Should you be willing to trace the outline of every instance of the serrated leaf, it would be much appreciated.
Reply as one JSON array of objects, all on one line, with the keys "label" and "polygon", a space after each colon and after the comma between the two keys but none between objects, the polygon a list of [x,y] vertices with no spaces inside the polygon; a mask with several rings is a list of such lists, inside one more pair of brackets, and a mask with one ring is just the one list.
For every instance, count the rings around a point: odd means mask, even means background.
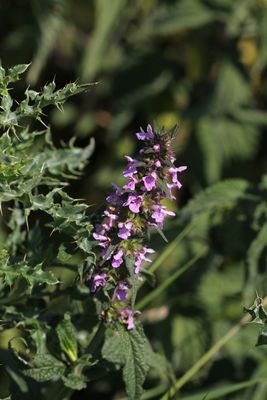
[{"label": "serrated leaf", "polygon": [[24,375],[30,377],[38,382],[43,382],[48,381],[52,379],[59,379],[64,373],[65,369],[65,365],[60,361],[51,355],[49,354],[40,354],[36,355],[32,363],[33,367],[29,369],[23,371]]},{"label": "serrated leaf", "polygon": [[7,71],[8,83],[14,82],[18,80],[20,77],[20,75],[24,73],[28,68],[30,64],[19,64],[15,66],[8,69]]},{"label": "serrated leaf", "polygon": [[121,341],[120,332],[107,330],[106,333],[105,340],[104,344],[102,348],[102,356],[109,361],[116,365],[116,364],[121,365],[123,364],[123,355],[121,351]]},{"label": "serrated leaf", "polygon": [[144,358],[145,344],[143,338],[137,330],[126,331],[125,328],[121,327],[121,332],[123,332],[121,335],[122,340],[121,345],[122,352],[124,353],[124,357],[123,378],[126,385],[126,391],[130,400],[136,400],[140,399],[143,392],[143,388],[142,387],[147,373],[149,368],[145,362]]},{"label": "serrated leaf", "polygon": [[214,116],[216,117],[205,116],[198,121],[197,128],[197,139],[201,150],[203,154],[204,173],[206,178],[209,183],[213,183],[219,180],[224,166],[228,164],[233,160],[240,159],[249,159],[253,157],[257,151],[260,137],[260,132],[254,125],[234,120],[224,116]]},{"label": "serrated leaf", "polygon": [[71,373],[66,376],[63,376],[62,379],[63,383],[64,381],[65,386],[74,390],[78,390],[78,391],[86,388],[87,386],[87,381],[85,375],[81,374],[79,375],[73,374],[75,373]]},{"label": "serrated leaf", "polygon": [[102,352],[103,356],[109,361],[122,366],[123,370],[123,378],[126,386],[126,390],[129,400],[136,400],[140,399],[143,392],[142,387],[149,368],[144,357],[147,342],[144,337],[142,332],[137,329],[127,331],[124,326],[119,326],[117,331],[113,332],[113,335],[108,337],[105,342]]},{"label": "serrated leaf", "polygon": [[244,180],[238,179],[230,179],[220,182],[209,187],[195,196],[182,211],[181,216],[183,218],[193,217],[202,214],[207,213],[211,213],[218,209],[223,208],[229,208],[233,206],[237,200],[247,197],[246,193],[250,186],[248,182]]}]

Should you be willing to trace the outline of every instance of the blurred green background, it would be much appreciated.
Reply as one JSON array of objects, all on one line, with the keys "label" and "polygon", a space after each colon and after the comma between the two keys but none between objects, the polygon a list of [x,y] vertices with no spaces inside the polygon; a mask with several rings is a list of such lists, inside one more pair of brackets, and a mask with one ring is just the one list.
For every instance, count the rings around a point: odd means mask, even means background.
[{"label": "blurred green background", "polygon": [[[96,141],[96,150],[82,180],[71,185],[70,191],[76,198],[85,198],[93,209],[103,202],[112,182],[120,183],[125,154],[134,155],[136,150],[135,130],[148,123],[169,128],[176,124],[180,127],[175,146],[178,164],[186,164],[189,168],[183,178],[184,186],[172,208],[177,211],[205,187],[227,178],[245,178],[257,184],[267,167],[266,136],[267,108],[267,0],[70,0],[1,0],[0,57],[4,67],[20,63],[31,63],[24,85],[30,85],[36,90],[54,78],[59,88],[70,81],[89,82],[93,84],[86,93],[72,98],[66,104],[64,114],[58,110],[48,111],[55,143],[59,144],[75,136],[79,145],[85,146],[92,135]],[[218,215],[220,229],[214,229],[207,239],[207,222],[201,220],[196,230],[174,248],[157,272],[158,284],[177,270],[204,242],[210,246],[208,254],[146,308],[143,315],[146,331],[156,349],[165,352],[174,369],[175,375],[179,376],[194,364],[205,351],[242,317],[242,303],[250,297],[244,297],[244,265],[245,251],[254,234],[242,225],[246,211],[240,207],[238,215],[227,210]],[[184,395],[197,391],[207,392],[214,386],[227,385],[254,378],[267,371],[266,350],[254,348],[257,331],[253,326],[248,326],[225,346],[184,388]],[[95,398],[120,399],[119,388],[111,379],[104,384],[92,385],[88,392],[79,394],[77,398],[87,398],[88,393]],[[234,399],[263,400],[267,398],[267,383],[261,382],[237,394],[221,395],[220,399]],[[166,236],[172,241],[182,229],[178,219],[168,225]],[[166,245],[161,239],[154,237],[154,247],[161,251]],[[26,86],[15,88],[18,99]],[[157,381],[151,376],[150,387],[154,387]],[[250,292],[256,289],[252,284]]]}]

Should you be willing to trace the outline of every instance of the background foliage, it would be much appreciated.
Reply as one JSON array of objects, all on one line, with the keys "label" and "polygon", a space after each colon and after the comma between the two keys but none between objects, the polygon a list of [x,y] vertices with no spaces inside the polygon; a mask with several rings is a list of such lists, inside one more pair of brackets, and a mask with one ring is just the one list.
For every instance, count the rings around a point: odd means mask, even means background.
[{"label": "background foliage", "polygon": [[[68,149],[61,150],[49,169],[46,184],[52,185],[53,174],[72,175],[78,166],[75,160],[88,157],[90,136],[96,140],[95,150],[83,176],[66,189],[69,196],[82,199],[94,209],[103,202],[112,180],[119,183],[124,154],[134,154],[136,150],[133,132],[140,126],[151,122],[168,128],[178,122],[181,128],[176,143],[176,152],[181,163],[189,166],[183,189],[174,208],[181,211],[179,217],[169,224],[166,234],[169,240],[168,246],[158,237],[151,238],[160,255],[154,262],[158,292],[149,299],[145,295],[154,291],[148,285],[144,286],[139,300],[146,332],[154,348],[166,355],[177,378],[187,370],[242,317],[242,305],[250,306],[254,299],[256,289],[261,296],[267,295],[266,278],[266,193],[267,189],[266,164],[267,22],[267,2],[263,0],[156,0],[136,1],[116,0],[111,1],[53,0],[42,2],[35,0],[0,2],[1,20],[1,63],[6,67],[23,63],[31,63],[26,73],[26,82],[15,86],[12,93],[18,100],[22,99],[26,84],[36,91],[55,78],[58,88],[76,79],[81,83],[95,83],[84,93],[70,98],[63,110],[47,107],[48,121],[52,128],[54,145],[58,147],[74,136],[83,149],[66,163],[66,171],[61,163],[68,158]],[[208,398],[264,400],[267,394],[266,376],[267,368],[265,347],[254,347],[259,330],[251,324],[242,329],[217,352],[181,391],[182,399],[201,399],[209,392]],[[89,385],[88,389],[73,394],[73,398],[124,398],[123,385],[115,371],[106,378]],[[160,375],[151,372],[145,387],[152,390],[145,398],[159,398],[167,389],[172,373]],[[21,217],[18,210],[10,222],[14,235],[8,238],[10,246],[17,246]],[[25,210],[33,207],[40,209],[40,201],[34,206],[34,200],[23,196],[34,183],[29,180],[27,188],[19,187]],[[250,381],[251,385],[229,394],[214,389]],[[3,173],[5,186],[0,196],[7,196],[12,178],[6,165]],[[18,175],[25,171],[30,160],[23,157],[16,161]],[[2,397],[8,395],[6,371],[1,367]],[[170,276],[174,276],[193,259],[194,263],[174,281],[162,286]],[[1,335],[1,349],[6,349],[11,332],[4,331]],[[3,270],[7,282],[15,278],[9,271]],[[6,237],[9,228],[2,224],[2,242]],[[8,139],[3,136],[1,146],[8,149]],[[9,106],[8,100],[2,105],[3,117]],[[42,159],[34,167],[40,170]],[[36,179],[44,179],[36,171]],[[38,230],[32,239],[38,240]],[[1,257],[5,266],[5,252]],[[45,211],[45,198],[41,204]],[[49,158],[49,151],[42,155]],[[66,256],[63,248],[60,256]],[[54,279],[49,275],[43,279]],[[83,228],[81,219],[79,229]]]}]

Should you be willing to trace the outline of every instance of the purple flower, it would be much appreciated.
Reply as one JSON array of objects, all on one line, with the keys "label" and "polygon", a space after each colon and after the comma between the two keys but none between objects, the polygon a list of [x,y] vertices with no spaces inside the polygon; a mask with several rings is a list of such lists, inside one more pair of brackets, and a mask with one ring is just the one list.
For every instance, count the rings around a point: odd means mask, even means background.
[{"label": "purple flower", "polygon": [[124,157],[127,159],[128,163],[135,164],[139,163],[139,160],[135,159],[134,159],[131,157],[127,155]]},{"label": "purple flower", "polygon": [[133,175],[133,174],[137,173],[136,165],[139,161],[128,156],[125,156],[128,161],[128,164],[126,168],[123,172],[123,176],[126,177],[132,177]]},{"label": "purple flower", "polygon": [[96,224],[95,232],[93,234],[94,239],[98,241],[98,245],[102,247],[106,247],[106,245],[109,241],[109,239],[106,235],[106,232],[103,226],[99,224],[97,226]]},{"label": "purple flower", "polygon": [[131,229],[133,225],[132,222],[122,223],[122,222],[118,224],[119,229],[120,228],[118,233],[118,237],[122,239],[127,239],[130,235],[131,237]]},{"label": "purple flower", "polygon": [[171,211],[166,210],[166,207],[161,205],[154,205],[151,207],[153,210],[153,212],[151,216],[156,222],[160,226],[162,226],[163,223],[165,218],[167,215],[171,216],[175,216],[175,213]]},{"label": "purple flower", "polygon": [[141,131],[142,132],[137,132],[136,135],[139,141],[140,140],[152,140],[154,138],[154,134],[152,128],[152,127],[149,123],[147,126],[147,132]]},{"label": "purple flower", "polygon": [[131,211],[134,213],[139,213],[141,204],[142,204],[142,200],[143,200],[142,196],[139,196],[130,194],[128,197],[127,201],[124,204],[123,202],[123,206],[129,206],[130,211]]},{"label": "purple flower", "polygon": [[187,169],[187,167],[185,166],[181,166],[177,168],[169,168],[169,173],[171,174],[173,186],[172,184],[167,185],[171,188],[176,187],[179,189],[183,186],[182,185],[180,181],[178,180],[177,173],[179,173]]},{"label": "purple flower", "polygon": [[136,179],[133,175],[129,180],[129,182],[122,187],[127,190],[131,190],[134,191],[135,189],[136,183],[138,183],[138,179]]},{"label": "purple flower", "polygon": [[124,308],[119,310],[119,314],[122,318],[122,323],[126,324],[128,330],[131,330],[135,328],[134,317],[134,312],[128,308]]},{"label": "purple flower", "polygon": [[108,240],[107,236],[101,235],[103,234],[93,233],[93,237],[97,240],[101,242],[106,241]]},{"label": "purple flower", "polygon": [[113,183],[112,185],[115,190],[115,193],[111,194],[112,195],[107,196],[106,200],[108,200],[106,201],[110,203],[114,202],[117,202],[122,193],[122,189],[115,184]]},{"label": "purple flower", "polygon": [[113,268],[118,268],[123,262],[123,256],[124,254],[121,248],[114,256],[113,254],[113,258],[112,263],[111,262]]},{"label": "purple flower", "polygon": [[145,256],[147,255],[145,254],[150,254],[154,253],[154,250],[150,248],[144,247],[143,246],[142,250],[141,250],[135,254],[136,257],[134,265],[135,265],[135,272],[137,275],[140,271],[141,265],[143,261],[145,261],[149,263],[153,262]]},{"label": "purple flower", "polygon": [[106,284],[106,273],[99,273],[101,274],[96,274],[92,276],[91,288],[91,292],[96,292],[97,288],[100,287],[105,286]]},{"label": "purple flower", "polygon": [[147,175],[144,177],[142,179],[144,183],[145,188],[147,191],[151,191],[156,185],[157,174],[154,172],[153,172],[149,175]]},{"label": "purple flower", "polygon": [[104,229],[109,230],[113,227],[115,222],[118,218],[119,217],[115,214],[110,213],[107,209],[105,212],[104,210],[104,214],[106,217],[104,218],[103,225]]},{"label": "purple flower", "polygon": [[120,301],[124,302],[126,301],[128,297],[128,293],[129,289],[125,281],[121,281],[115,290],[114,294],[115,298],[116,298]]}]

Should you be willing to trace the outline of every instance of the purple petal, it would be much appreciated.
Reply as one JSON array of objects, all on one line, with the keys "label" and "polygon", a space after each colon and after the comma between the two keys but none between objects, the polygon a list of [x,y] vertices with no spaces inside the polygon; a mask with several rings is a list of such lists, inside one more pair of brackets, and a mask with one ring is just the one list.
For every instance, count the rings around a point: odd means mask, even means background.
[{"label": "purple petal", "polygon": [[124,253],[122,249],[120,249],[113,255],[113,259],[111,265],[112,263],[112,267],[117,268],[123,263],[123,257]]},{"label": "purple petal", "polygon": [[152,172],[151,175],[148,175],[142,178],[143,181],[146,189],[147,191],[151,191],[156,185],[156,180],[157,176],[155,172]]},{"label": "purple petal", "polygon": [[127,239],[131,234],[131,229],[133,224],[130,222],[126,223],[119,223],[119,225],[118,225],[120,229],[119,228],[118,237],[119,237],[123,239]]},{"label": "purple petal", "polygon": [[127,285],[123,280],[122,282],[120,282],[118,286],[115,290],[114,295],[115,293],[115,298],[116,298],[120,301],[126,302],[125,301],[127,300],[128,296],[128,291],[129,289]]},{"label": "purple petal", "polygon": [[131,203],[130,202],[129,209],[134,213],[139,213],[142,200],[139,198],[138,198],[135,200]]},{"label": "purple petal", "polygon": [[106,241],[109,239],[105,236],[100,234],[94,233],[93,234],[94,239],[98,240],[99,241]]},{"label": "purple petal", "polygon": [[151,125],[147,125],[147,132],[141,131],[136,133],[136,135],[139,141],[140,140],[152,140],[154,138],[154,134],[152,128],[152,126]]},{"label": "purple petal", "polygon": [[94,293],[97,289],[98,287],[105,286],[106,282],[106,274],[104,273],[100,273],[102,274],[95,274],[92,278],[91,287],[91,291]]},{"label": "purple petal", "polygon": [[116,260],[114,260],[114,257],[111,263],[111,264],[113,268],[117,268],[121,266],[120,265],[124,262],[123,261],[122,259]]}]

